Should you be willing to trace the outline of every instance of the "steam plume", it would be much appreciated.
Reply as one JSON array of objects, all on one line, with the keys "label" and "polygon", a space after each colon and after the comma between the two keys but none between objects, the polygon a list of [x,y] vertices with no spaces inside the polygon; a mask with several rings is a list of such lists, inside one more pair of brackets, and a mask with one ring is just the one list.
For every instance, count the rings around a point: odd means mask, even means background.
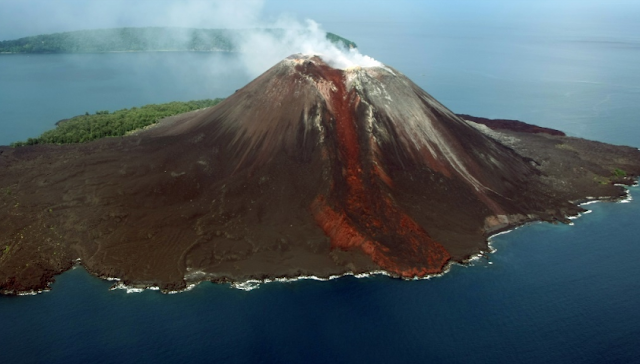
[{"label": "steam plume", "polygon": [[366,67],[381,66],[379,62],[372,58],[362,54],[356,49],[346,49],[329,41],[326,37],[326,33],[319,24],[312,20],[308,19],[302,23],[292,19],[282,19],[270,26],[270,28],[282,29],[283,33],[274,33],[257,30],[252,31],[245,37],[241,41],[240,47],[241,53],[240,57],[249,74],[255,76],[265,71],[271,66],[289,55],[296,53],[319,55],[332,67],[343,69],[356,66]]}]

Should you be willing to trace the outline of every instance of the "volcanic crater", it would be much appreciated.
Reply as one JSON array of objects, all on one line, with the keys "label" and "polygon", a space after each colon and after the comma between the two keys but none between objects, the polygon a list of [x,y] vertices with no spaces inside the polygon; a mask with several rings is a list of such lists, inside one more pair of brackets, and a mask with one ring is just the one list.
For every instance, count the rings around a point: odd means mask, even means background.
[{"label": "volcanic crater", "polygon": [[488,249],[486,240],[492,233],[531,221],[568,222],[567,217],[584,211],[577,203],[598,198],[617,200],[627,193],[619,184],[633,184],[640,171],[640,152],[636,148],[617,146],[568,137],[559,131],[510,120],[495,121],[454,114],[398,71],[388,66],[342,69],[332,68],[318,56],[295,55],[285,59],[215,107],[168,118],[152,128],[126,136],[73,145],[42,145],[14,148],[0,146],[0,291],[9,294],[47,289],[55,276],[79,262],[94,276],[120,279],[125,285],[175,291],[200,281],[229,282],[310,276],[324,277],[382,271],[397,277],[412,278],[441,273],[452,262],[461,262]]}]

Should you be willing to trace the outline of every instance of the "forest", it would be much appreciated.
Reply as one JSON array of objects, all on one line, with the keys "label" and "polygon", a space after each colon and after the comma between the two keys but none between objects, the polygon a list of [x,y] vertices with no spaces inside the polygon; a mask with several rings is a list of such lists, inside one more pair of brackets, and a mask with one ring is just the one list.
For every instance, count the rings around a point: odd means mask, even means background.
[{"label": "forest", "polygon": [[[0,53],[86,53],[150,51],[201,51],[205,52],[218,51],[231,52],[237,50],[238,41],[256,30],[201,29],[189,28],[155,27],[143,28],[119,28],[75,31],[32,36],[13,40],[0,41]],[[347,49],[356,48],[356,43],[332,33],[326,33],[326,39]],[[263,31],[279,36],[284,35],[284,29],[264,29]]]},{"label": "forest", "polygon": [[182,102],[173,102],[161,104],[153,104],[110,112],[106,110],[97,111],[93,114],[86,113],[72,118],[59,121],[54,129],[45,132],[38,137],[19,142],[12,143],[11,147],[40,144],[59,144],[82,143],[106,137],[118,137],[156,123],[163,118],[199,109],[215,106],[224,99],[217,98]]}]

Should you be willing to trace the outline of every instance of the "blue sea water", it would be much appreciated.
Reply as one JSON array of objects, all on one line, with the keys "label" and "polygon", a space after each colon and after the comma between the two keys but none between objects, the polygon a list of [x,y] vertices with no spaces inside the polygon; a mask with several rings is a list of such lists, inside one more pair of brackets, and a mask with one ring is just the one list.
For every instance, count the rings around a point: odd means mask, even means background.
[{"label": "blue sea water", "polygon": [[[448,274],[428,280],[403,281],[382,277],[362,279],[347,277],[327,282],[270,283],[248,292],[206,282],[185,293],[166,295],[153,291],[132,294],[108,290],[110,283],[93,278],[80,267],[58,277],[51,292],[26,297],[0,297],[0,361],[9,362],[287,362],[478,362],[572,363],[633,362],[640,356],[640,264],[640,209],[638,188],[632,188],[632,203],[600,203],[587,206],[594,211],[576,220],[574,225],[532,224],[492,239],[496,252],[468,266],[454,266]],[[571,135],[639,147],[640,45],[624,37],[595,38],[586,33],[554,35],[481,30],[431,32],[398,24],[361,23],[348,34],[366,52],[405,73],[455,112],[490,117],[515,118],[567,131]],[[226,72],[230,55],[176,53],[128,54],[0,56],[0,145],[34,136],[51,127],[55,121],[88,111],[111,110],[158,102],[227,96],[250,79],[239,68]]]},{"label": "blue sea water", "polygon": [[240,67],[232,54],[225,53],[193,53],[163,52],[159,53],[110,53],[106,54],[40,55],[0,55],[0,146],[36,136],[54,127],[55,122],[78,115],[104,110],[112,111],[155,103],[225,97],[252,80]]}]

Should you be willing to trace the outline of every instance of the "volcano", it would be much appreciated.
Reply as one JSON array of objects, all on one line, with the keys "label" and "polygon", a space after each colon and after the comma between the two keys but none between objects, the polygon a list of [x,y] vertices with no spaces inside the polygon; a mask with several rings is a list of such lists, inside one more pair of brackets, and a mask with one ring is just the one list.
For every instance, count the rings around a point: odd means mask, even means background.
[{"label": "volcano", "polygon": [[488,249],[487,236],[500,230],[535,220],[568,222],[567,218],[585,210],[575,204],[591,198],[620,198],[626,192],[615,183],[631,184],[640,172],[640,152],[634,148],[614,146],[567,137],[563,133],[518,122],[489,123],[487,119],[464,120],[442,105],[401,73],[388,66],[342,69],[333,68],[318,56],[295,55],[285,59],[215,107],[168,118],[152,128],[121,138],[113,138],[77,145],[0,148],[0,288],[5,294],[46,289],[54,276],[79,262],[96,276],[121,280],[129,286],[179,290],[199,281],[230,282],[311,276],[321,277],[382,271],[396,277],[413,278],[442,273],[451,262],[462,262]]}]

